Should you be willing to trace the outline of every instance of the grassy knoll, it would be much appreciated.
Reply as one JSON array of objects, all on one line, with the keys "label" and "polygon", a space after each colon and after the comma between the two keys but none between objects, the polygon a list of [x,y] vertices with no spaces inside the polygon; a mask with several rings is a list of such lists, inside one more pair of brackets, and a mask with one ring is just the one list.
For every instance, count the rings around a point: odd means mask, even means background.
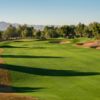
[{"label": "grassy knoll", "polygon": [[77,47],[70,43],[68,44],[63,44],[63,45],[55,43],[50,43],[51,40],[46,41],[28,40],[19,40],[21,41],[4,42],[0,43],[1,48],[4,48],[4,53],[0,56],[4,59],[5,63],[1,65],[0,66],[3,69],[7,69],[9,70],[11,74],[12,84],[13,91],[12,92],[20,93],[24,95],[34,96],[37,97],[41,100],[100,100],[100,50],[98,50],[87,48],[83,48]]}]

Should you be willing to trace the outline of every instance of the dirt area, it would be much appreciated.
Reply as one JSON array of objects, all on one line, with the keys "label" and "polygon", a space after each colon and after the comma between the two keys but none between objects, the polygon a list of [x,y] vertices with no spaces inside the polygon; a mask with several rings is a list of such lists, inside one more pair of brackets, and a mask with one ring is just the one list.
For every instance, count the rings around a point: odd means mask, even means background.
[{"label": "dirt area", "polygon": [[15,94],[11,93],[13,94],[9,93],[0,93],[0,100],[39,100],[37,99],[34,98],[34,99],[31,97],[27,96],[23,96]]},{"label": "dirt area", "polygon": [[[0,85],[10,85],[10,80],[11,82],[10,76],[8,72],[8,70],[0,69]],[[3,64],[4,62],[2,58],[0,58],[0,64]],[[0,49],[0,54],[3,53],[3,49]],[[1,88],[1,87],[0,86],[0,88]]]},{"label": "dirt area", "polygon": [[[11,82],[11,80],[10,75],[8,70],[0,69],[0,100],[38,100],[38,99],[28,96],[23,96],[17,93],[13,93],[10,91],[13,91],[11,87],[10,88]],[[2,58],[0,58],[0,64],[3,64],[4,62]],[[0,49],[0,54],[4,53],[3,52],[3,49]],[[10,92],[11,92],[11,93],[10,94]]]}]

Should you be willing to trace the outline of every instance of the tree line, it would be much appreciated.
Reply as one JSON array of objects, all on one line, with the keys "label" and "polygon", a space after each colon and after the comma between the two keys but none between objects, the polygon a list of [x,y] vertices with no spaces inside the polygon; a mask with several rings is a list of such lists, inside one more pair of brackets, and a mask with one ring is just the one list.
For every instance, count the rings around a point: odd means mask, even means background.
[{"label": "tree line", "polygon": [[91,24],[87,25],[80,23],[77,25],[66,25],[57,27],[53,26],[45,26],[43,30],[36,30],[34,27],[26,25],[19,25],[17,28],[11,25],[9,25],[9,27],[4,31],[0,31],[0,39],[1,41],[6,40],[20,39],[29,38],[34,38],[44,40],[44,39],[53,38],[58,38],[60,37],[72,39],[75,38],[83,37],[94,38],[94,37],[98,39],[100,39],[100,23],[96,22],[92,22],[94,23],[89,23]]}]

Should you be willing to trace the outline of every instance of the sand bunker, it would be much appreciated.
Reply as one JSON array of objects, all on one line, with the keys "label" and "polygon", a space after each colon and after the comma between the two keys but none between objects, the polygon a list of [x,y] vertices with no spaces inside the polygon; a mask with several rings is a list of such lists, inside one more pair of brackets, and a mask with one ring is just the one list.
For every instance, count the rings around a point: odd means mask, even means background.
[{"label": "sand bunker", "polygon": [[100,40],[95,40],[97,41],[93,41],[82,43],[77,43],[77,46],[85,47],[90,48],[95,48],[100,50]]},{"label": "sand bunker", "polygon": [[71,42],[67,40],[66,40],[61,41],[59,44],[67,44]]}]

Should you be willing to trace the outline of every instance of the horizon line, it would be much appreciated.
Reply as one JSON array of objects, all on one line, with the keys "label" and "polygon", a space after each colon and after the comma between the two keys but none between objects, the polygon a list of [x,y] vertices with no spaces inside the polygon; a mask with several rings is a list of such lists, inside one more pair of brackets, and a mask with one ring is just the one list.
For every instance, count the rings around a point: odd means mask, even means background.
[{"label": "horizon line", "polygon": [[76,23],[70,24],[72,23],[68,24],[69,23],[63,24],[34,24],[30,23],[30,24],[26,22],[26,23],[13,22],[7,21],[0,21],[1,24],[1,22],[4,23],[13,24],[26,25],[31,25],[29,26],[34,25],[38,26],[36,25],[44,26],[58,26],[71,25],[78,25],[79,23],[83,24],[88,25],[91,23],[98,22],[96,23],[100,23],[99,21],[95,21],[87,22],[81,22],[81,21]]}]

